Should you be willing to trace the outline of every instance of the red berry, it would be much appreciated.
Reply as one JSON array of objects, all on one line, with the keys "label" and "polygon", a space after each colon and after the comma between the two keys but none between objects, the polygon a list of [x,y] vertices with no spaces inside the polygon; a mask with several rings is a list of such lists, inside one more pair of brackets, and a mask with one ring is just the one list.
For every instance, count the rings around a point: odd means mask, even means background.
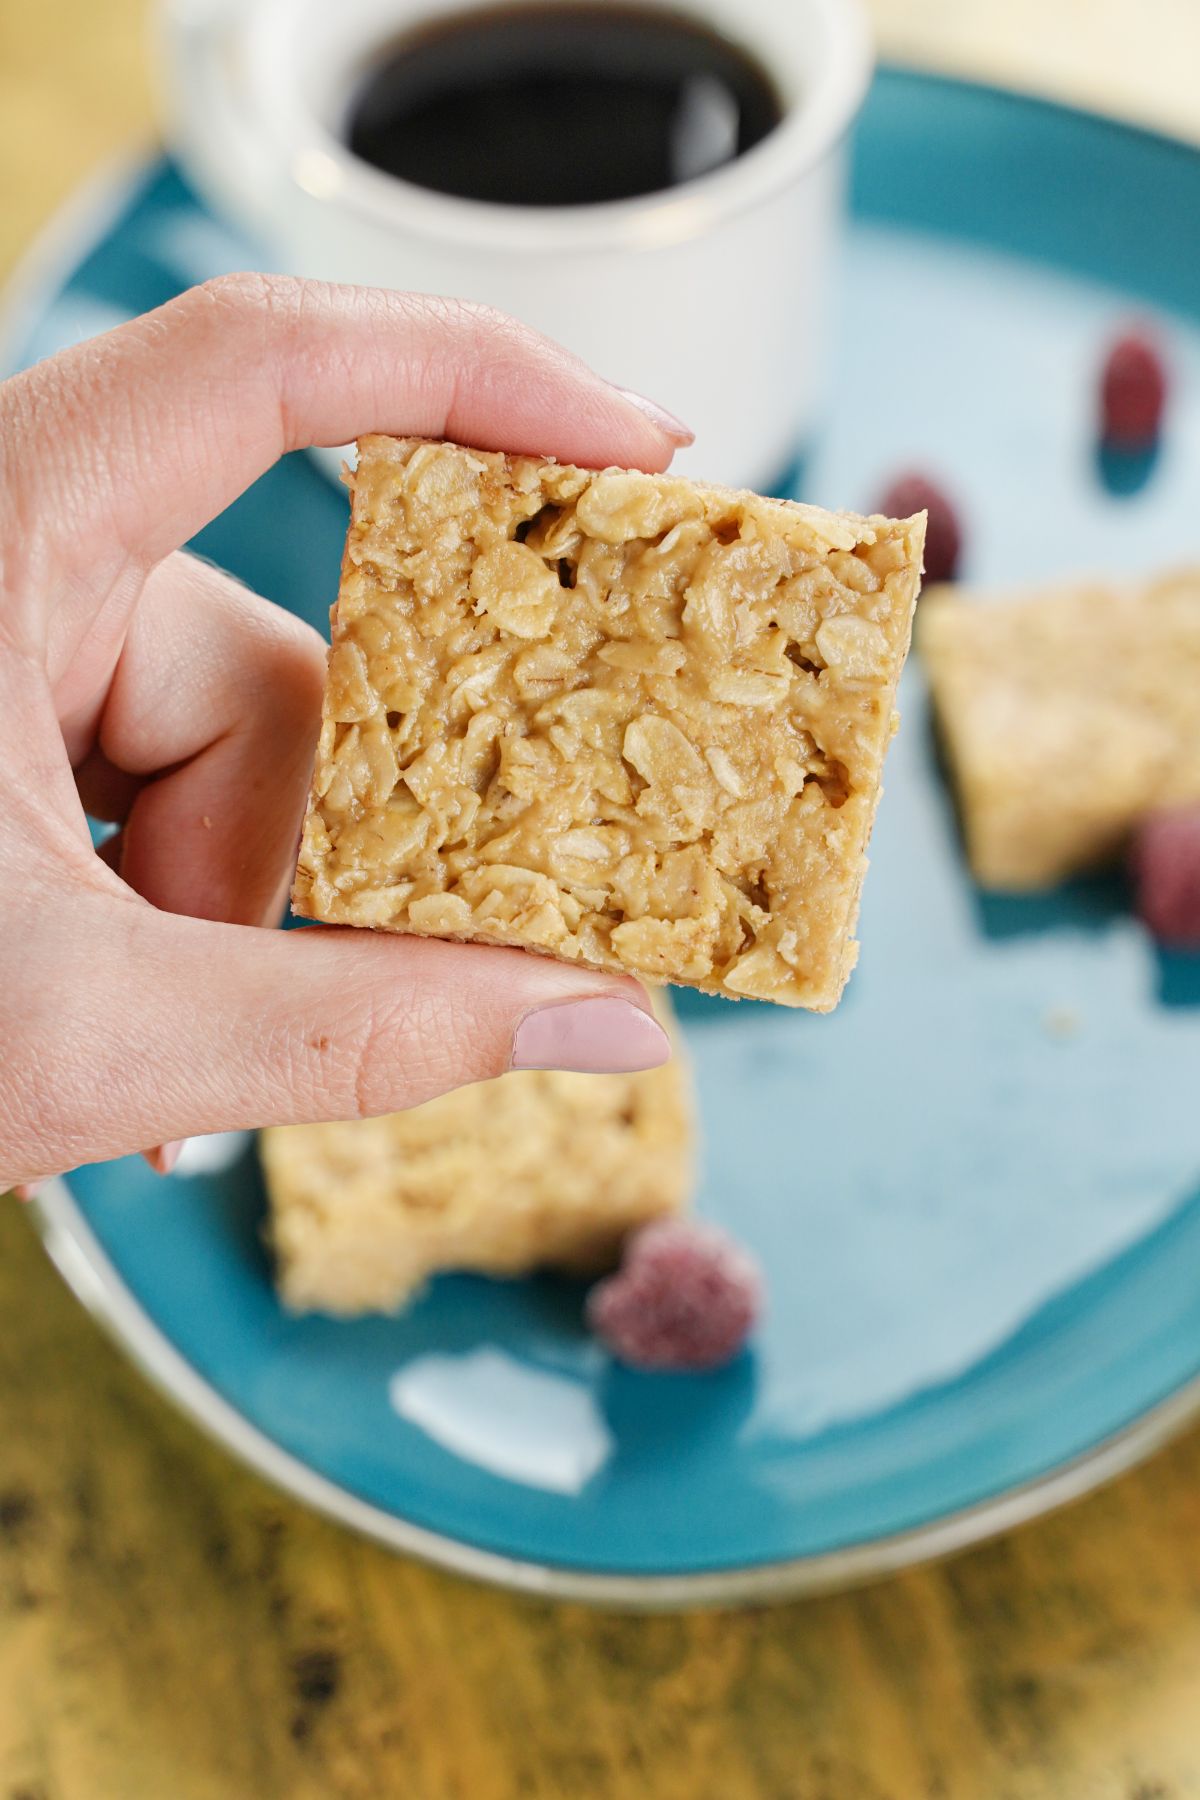
[{"label": "red berry", "polygon": [[919,473],[911,472],[899,477],[891,484],[879,504],[879,511],[893,518],[906,518],[922,510],[927,511],[928,517],[924,557],[926,582],[932,583],[953,580],[957,572],[962,546],[961,532],[955,507],[945,493],[933,482]]},{"label": "red berry", "polygon": [[1145,448],[1154,442],[1160,431],[1167,387],[1165,367],[1156,344],[1144,332],[1130,332],[1117,340],[1109,350],[1102,373],[1100,402],[1102,438],[1113,446],[1130,449]]},{"label": "red berry", "polygon": [[594,1286],[586,1301],[589,1327],[615,1356],[633,1366],[648,1370],[706,1370],[725,1364],[739,1352],[762,1307],[762,1285],[758,1270],[747,1252],[715,1227],[691,1221],[671,1219],[651,1222],[629,1238],[619,1271]]},{"label": "red berry", "polygon": [[1135,885],[1135,909],[1159,942],[1170,948],[1200,950],[1200,806],[1190,806],[1153,813],[1141,822],[1131,850],[1131,867]]}]

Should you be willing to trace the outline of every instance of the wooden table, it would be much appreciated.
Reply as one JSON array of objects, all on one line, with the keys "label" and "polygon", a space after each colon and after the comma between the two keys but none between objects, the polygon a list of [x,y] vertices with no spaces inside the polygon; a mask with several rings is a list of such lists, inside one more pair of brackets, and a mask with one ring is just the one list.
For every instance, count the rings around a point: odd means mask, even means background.
[{"label": "wooden table", "polygon": [[[754,1613],[631,1620],[506,1597],[394,1558],[286,1502],[211,1446],[143,1384],[59,1285],[16,1202],[0,1200],[0,1800],[956,1800],[1200,1800],[1200,1433],[1073,1509],[946,1564],[850,1595]],[[1200,12],[1185,0],[875,0],[885,49],[1050,88],[1199,135]],[[0,0],[0,269],[97,157],[152,130],[139,0]]]}]

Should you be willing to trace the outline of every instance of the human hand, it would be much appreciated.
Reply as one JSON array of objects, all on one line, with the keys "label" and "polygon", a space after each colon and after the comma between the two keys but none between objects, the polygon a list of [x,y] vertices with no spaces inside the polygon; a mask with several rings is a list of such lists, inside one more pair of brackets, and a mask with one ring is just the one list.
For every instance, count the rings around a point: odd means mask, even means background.
[{"label": "human hand", "polygon": [[[664,1062],[669,1050],[639,985],[514,951],[333,929],[273,931],[290,879],[317,729],[325,655],[315,632],[177,548],[288,449],[342,443],[369,429],[458,439],[475,445],[660,470],[688,434],[667,415],[601,380],[565,352],[501,316],[457,303],[254,276],[226,277],[0,384],[0,843],[6,880],[0,907],[0,976],[7,1002],[0,1084],[0,1187],[149,1146],[156,1167],[170,1167],[179,1139],[216,1130],[384,1113],[518,1065],[631,1070]],[[97,855],[85,811],[120,828]]]}]

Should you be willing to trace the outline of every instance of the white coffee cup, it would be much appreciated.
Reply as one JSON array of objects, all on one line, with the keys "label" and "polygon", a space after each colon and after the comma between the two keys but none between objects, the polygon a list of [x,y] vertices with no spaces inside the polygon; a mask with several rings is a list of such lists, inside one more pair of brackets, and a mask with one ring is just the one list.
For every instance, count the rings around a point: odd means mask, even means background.
[{"label": "white coffee cup", "polygon": [[676,466],[730,484],[767,487],[779,479],[815,427],[827,359],[826,306],[843,198],[845,140],[870,78],[870,39],[859,0],[672,0],[672,4],[748,48],[772,74],[786,107],[784,121],[751,151],[684,186],[631,199],[585,206],[530,208],[483,203],[435,193],[390,176],[352,155],[339,134],[347,106],[369,56],[408,27],[469,7],[473,0],[164,0],[162,41],[168,132],[190,178],[209,202],[264,245],[265,265],[317,277],[462,297],[491,303],[563,342],[609,379],[656,399],[691,424],[697,441]]}]

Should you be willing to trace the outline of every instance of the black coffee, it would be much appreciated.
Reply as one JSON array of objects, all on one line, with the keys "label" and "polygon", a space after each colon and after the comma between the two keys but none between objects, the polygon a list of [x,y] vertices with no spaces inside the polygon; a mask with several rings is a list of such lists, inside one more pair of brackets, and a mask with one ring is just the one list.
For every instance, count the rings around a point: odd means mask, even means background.
[{"label": "black coffee", "polygon": [[562,206],[611,201],[674,187],[731,161],[759,143],[782,120],[782,102],[768,74],[744,49],[680,14],[635,4],[542,4],[473,11],[434,23],[390,45],[365,76],[348,109],[346,136],[353,153],[392,175],[442,193],[517,206]]}]

